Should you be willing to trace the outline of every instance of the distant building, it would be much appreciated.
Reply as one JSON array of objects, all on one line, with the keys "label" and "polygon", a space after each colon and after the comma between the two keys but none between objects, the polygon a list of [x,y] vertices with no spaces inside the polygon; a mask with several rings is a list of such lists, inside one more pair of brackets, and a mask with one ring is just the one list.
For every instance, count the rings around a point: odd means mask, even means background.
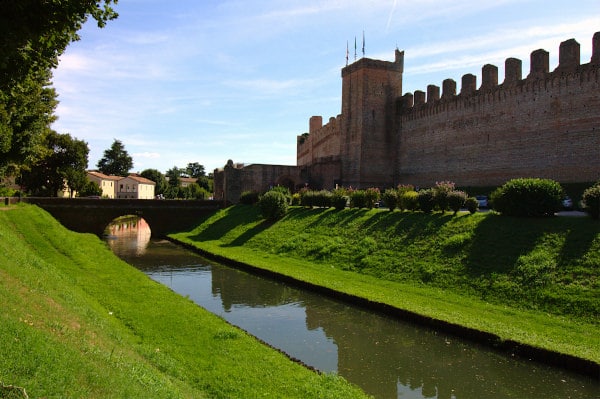
[{"label": "distant building", "polygon": [[97,171],[87,171],[88,180],[97,183],[102,191],[102,197],[111,199],[118,198],[143,199],[154,199],[155,195],[155,182],[136,174],[131,174],[126,177],[107,175]]},{"label": "distant building", "polygon": [[180,182],[180,186],[185,188],[193,184],[197,183],[198,178],[185,177],[181,177],[179,178]]},{"label": "distant building", "polygon": [[123,178],[121,176],[107,175],[97,171],[88,171],[87,174],[88,180],[97,183],[102,191],[102,197],[109,198],[116,198],[116,193],[117,181]]},{"label": "distant building", "polygon": [[116,194],[118,199],[123,199],[127,198],[134,199],[154,199],[155,195],[155,182],[136,174],[132,174],[117,181],[117,189]]}]

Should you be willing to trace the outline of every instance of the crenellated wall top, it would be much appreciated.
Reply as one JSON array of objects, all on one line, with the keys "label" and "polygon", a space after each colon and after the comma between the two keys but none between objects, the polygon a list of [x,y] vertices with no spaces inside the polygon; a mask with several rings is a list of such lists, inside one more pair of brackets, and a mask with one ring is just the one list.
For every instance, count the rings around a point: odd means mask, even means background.
[{"label": "crenellated wall top", "polygon": [[561,43],[559,49],[559,63],[552,73],[549,69],[549,54],[546,50],[540,49],[533,51],[530,56],[530,71],[526,77],[522,78],[522,60],[515,58],[509,58],[505,60],[505,74],[503,83],[498,84],[498,66],[487,64],[482,67],[482,82],[477,90],[477,77],[472,74],[466,74],[462,77],[460,94],[457,94],[457,83],[452,79],[443,80],[441,97],[439,93],[440,87],[433,85],[427,85],[427,98],[423,91],[418,90],[413,93],[406,93],[402,98],[402,112],[410,112],[411,108],[428,106],[460,97],[468,97],[486,94],[492,91],[498,90],[528,83],[543,79],[552,79],[568,74],[578,73],[590,69],[600,68],[600,32],[596,32],[593,36],[592,45],[592,55],[589,64],[580,64],[580,44],[574,39],[570,39]]},{"label": "crenellated wall top", "polygon": [[309,132],[301,135],[297,136],[297,144],[300,146],[316,142],[325,136],[328,136],[334,134],[339,134],[341,131],[341,126],[342,116],[341,114],[336,117],[330,117],[327,124],[323,125],[321,116],[312,116],[309,121]]}]

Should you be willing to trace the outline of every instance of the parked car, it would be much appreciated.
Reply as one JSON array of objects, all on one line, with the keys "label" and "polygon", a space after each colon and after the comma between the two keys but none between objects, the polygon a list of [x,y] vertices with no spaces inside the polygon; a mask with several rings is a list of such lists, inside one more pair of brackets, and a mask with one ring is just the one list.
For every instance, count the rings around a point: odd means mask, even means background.
[{"label": "parked car", "polygon": [[573,203],[572,199],[568,196],[565,196],[562,201],[562,205],[563,209],[568,210],[573,210]]},{"label": "parked car", "polygon": [[484,195],[477,195],[476,198],[478,202],[479,206],[479,208],[488,208],[488,197]]}]

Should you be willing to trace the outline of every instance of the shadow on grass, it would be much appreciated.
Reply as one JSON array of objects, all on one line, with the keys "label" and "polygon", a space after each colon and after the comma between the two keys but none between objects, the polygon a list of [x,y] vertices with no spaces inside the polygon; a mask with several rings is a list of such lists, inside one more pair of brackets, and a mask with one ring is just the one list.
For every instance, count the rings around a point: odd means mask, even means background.
[{"label": "shadow on grass", "polygon": [[[211,222],[196,235],[190,235],[189,239],[195,241],[205,241],[218,240],[227,234],[232,230],[239,227],[240,225],[256,223],[262,219],[257,208],[249,205],[238,205],[228,208],[223,211],[223,216],[217,220]],[[264,222],[245,232],[233,241],[242,244],[251,238],[250,234],[254,235],[262,231],[271,224]]]},{"label": "shadow on grass", "polygon": [[305,224],[306,228],[330,226],[344,226],[362,216],[369,211],[366,209],[347,208],[343,210],[337,210],[333,208],[299,208],[292,208],[285,217],[286,219],[296,221],[301,224]]},{"label": "shadow on grass", "polygon": [[224,247],[234,247],[243,245],[252,238],[272,226],[274,223],[273,221],[263,220],[262,222],[250,229],[245,231],[245,232],[237,237],[227,245],[224,245]]},{"label": "shadow on grass", "polygon": [[590,250],[594,240],[600,233],[600,223],[590,218],[580,221],[573,218],[565,220],[565,224],[571,222],[572,226],[570,226],[563,246],[560,253],[559,258],[561,265],[572,263],[583,258]]},{"label": "shadow on grass", "polygon": [[558,267],[563,271],[588,253],[595,238],[600,231],[600,227],[582,225],[583,221],[565,217],[545,218],[521,218],[496,215],[491,215],[480,222],[475,230],[473,241],[466,262],[468,272],[473,276],[488,276],[494,273],[501,274],[508,274],[514,269],[520,256],[530,254],[544,234],[557,234],[566,236],[558,257]]}]

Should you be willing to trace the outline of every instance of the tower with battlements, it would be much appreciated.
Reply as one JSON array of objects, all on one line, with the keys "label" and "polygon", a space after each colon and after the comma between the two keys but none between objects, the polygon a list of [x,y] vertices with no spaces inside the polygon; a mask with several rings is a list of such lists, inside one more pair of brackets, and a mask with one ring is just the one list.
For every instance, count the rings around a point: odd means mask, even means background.
[{"label": "tower with battlements", "polygon": [[504,80],[499,84],[497,67],[489,64],[482,67],[482,81],[478,88],[476,75],[464,74],[459,92],[453,79],[444,80],[441,87],[430,84],[424,92],[420,90],[402,95],[403,52],[396,50],[394,63],[364,58],[342,69],[342,113],[323,126],[321,117],[311,117],[309,134],[297,137],[297,164],[310,186],[331,189],[337,184],[361,188],[372,187],[386,188],[401,184],[432,186],[436,181],[451,180],[462,186],[494,186],[516,177],[537,177],[554,179],[562,183],[591,182],[600,180],[600,31],[594,35],[592,56],[589,63],[580,63],[580,45],[573,38],[560,44],[558,66],[551,72],[548,52],[543,49],[532,51],[530,61],[530,71],[523,77],[521,60],[510,58],[506,59]]}]

